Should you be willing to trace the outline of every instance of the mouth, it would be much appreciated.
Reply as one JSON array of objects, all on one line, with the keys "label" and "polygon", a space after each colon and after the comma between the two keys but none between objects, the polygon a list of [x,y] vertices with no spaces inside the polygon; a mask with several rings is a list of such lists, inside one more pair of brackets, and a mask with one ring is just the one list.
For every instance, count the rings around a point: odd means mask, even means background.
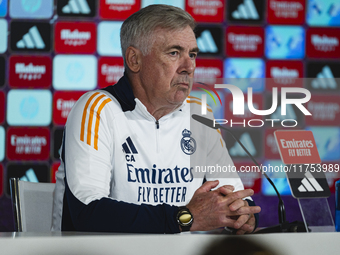
[{"label": "mouth", "polygon": [[176,83],[178,84],[176,85],[183,86],[189,87],[189,83],[185,83],[184,82],[180,83]]},{"label": "mouth", "polygon": [[176,86],[181,87],[186,89],[190,89],[192,87],[191,84],[192,83],[184,82],[180,82],[176,84]]}]

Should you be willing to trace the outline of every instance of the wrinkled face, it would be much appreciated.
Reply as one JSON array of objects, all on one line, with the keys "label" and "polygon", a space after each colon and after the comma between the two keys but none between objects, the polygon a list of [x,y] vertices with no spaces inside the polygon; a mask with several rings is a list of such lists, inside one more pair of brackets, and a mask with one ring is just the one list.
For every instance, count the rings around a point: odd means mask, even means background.
[{"label": "wrinkled face", "polygon": [[155,30],[153,39],[150,53],[147,55],[142,57],[142,65],[140,74],[142,85],[146,93],[147,99],[155,106],[170,107],[180,105],[189,94],[192,87],[194,72],[196,66],[195,61],[198,51],[195,35],[192,29],[188,25],[185,29],[173,31],[169,31],[161,28]]}]

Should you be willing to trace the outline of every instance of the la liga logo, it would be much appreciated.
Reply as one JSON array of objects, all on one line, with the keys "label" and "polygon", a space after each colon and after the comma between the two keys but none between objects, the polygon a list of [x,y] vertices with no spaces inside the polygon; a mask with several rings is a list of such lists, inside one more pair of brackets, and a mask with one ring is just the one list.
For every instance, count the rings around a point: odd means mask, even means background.
[{"label": "la liga logo", "polygon": [[[299,124],[296,119],[284,119],[287,114],[287,108],[295,105],[304,115],[308,116],[312,115],[303,104],[307,103],[311,99],[311,95],[310,91],[304,88],[286,87],[281,88],[280,100],[282,104],[278,105],[279,98],[277,86],[272,88],[272,92],[271,105],[269,109],[255,109],[253,101],[253,87],[247,87],[247,106],[249,111],[253,114],[261,117],[261,119],[243,119],[243,121],[233,121],[233,119],[213,119],[214,128],[216,124],[225,124],[230,125],[230,127],[240,126],[247,127],[261,127],[268,123],[273,127],[279,123],[280,123],[282,127],[295,127]],[[226,89],[232,94],[232,114],[239,117],[245,114],[245,96],[242,90],[237,86],[229,84],[215,84],[213,88]],[[206,94],[201,94],[201,115],[207,115],[207,107]],[[283,118],[278,119],[276,118],[265,118],[265,116],[270,116],[275,112],[280,109],[280,113]],[[289,98],[288,94],[299,94],[303,96],[297,98]],[[215,89],[213,89],[214,93],[218,95]],[[211,97],[212,97],[212,93],[208,93]]]}]

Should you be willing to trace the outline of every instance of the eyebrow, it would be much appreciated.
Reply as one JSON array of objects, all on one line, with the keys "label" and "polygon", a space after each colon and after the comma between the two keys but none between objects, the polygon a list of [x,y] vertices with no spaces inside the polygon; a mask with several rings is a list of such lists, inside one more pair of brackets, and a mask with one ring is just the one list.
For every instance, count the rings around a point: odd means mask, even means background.
[{"label": "eyebrow", "polygon": [[[180,51],[184,51],[184,48],[182,46],[178,45],[173,45],[169,47],[168,46],[167,50],[174,49],[176,49]],[[191,49],[190,52],[194,52],[198,53],[199,52],[199,48],[197,47],[195,47]]]}]

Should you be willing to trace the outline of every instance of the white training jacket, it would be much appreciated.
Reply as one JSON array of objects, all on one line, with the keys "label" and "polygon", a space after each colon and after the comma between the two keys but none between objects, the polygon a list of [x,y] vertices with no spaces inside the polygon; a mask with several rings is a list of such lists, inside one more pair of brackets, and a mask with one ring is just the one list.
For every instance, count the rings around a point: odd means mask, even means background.
[{"label": "white training jacket", "polygon": [[[143,104],[133,96],[132,90],[126,76],[123,76],[116,85],[84,94],[71,109],[65,128],[60,166],[56,176],[56,188],[54,197],[52,230],[102,231],[117,232],[179,233],[176,217],[178,206],[187,205],[195,191],[202,185],[204,179],[209,180],[220,180],[219,186],[227,184],[235,186],[235,191],[245,188],[237,174],[226,170],[228,166],[234,166],[219,130],[211,129],[197,122],[190,117],[193,113],[200,114],[200,99],[188,97],[178,109],[156,121]],[[208,118],[214,118],[208,107]],[[207,173],[207,169],[216,171]]]}]

